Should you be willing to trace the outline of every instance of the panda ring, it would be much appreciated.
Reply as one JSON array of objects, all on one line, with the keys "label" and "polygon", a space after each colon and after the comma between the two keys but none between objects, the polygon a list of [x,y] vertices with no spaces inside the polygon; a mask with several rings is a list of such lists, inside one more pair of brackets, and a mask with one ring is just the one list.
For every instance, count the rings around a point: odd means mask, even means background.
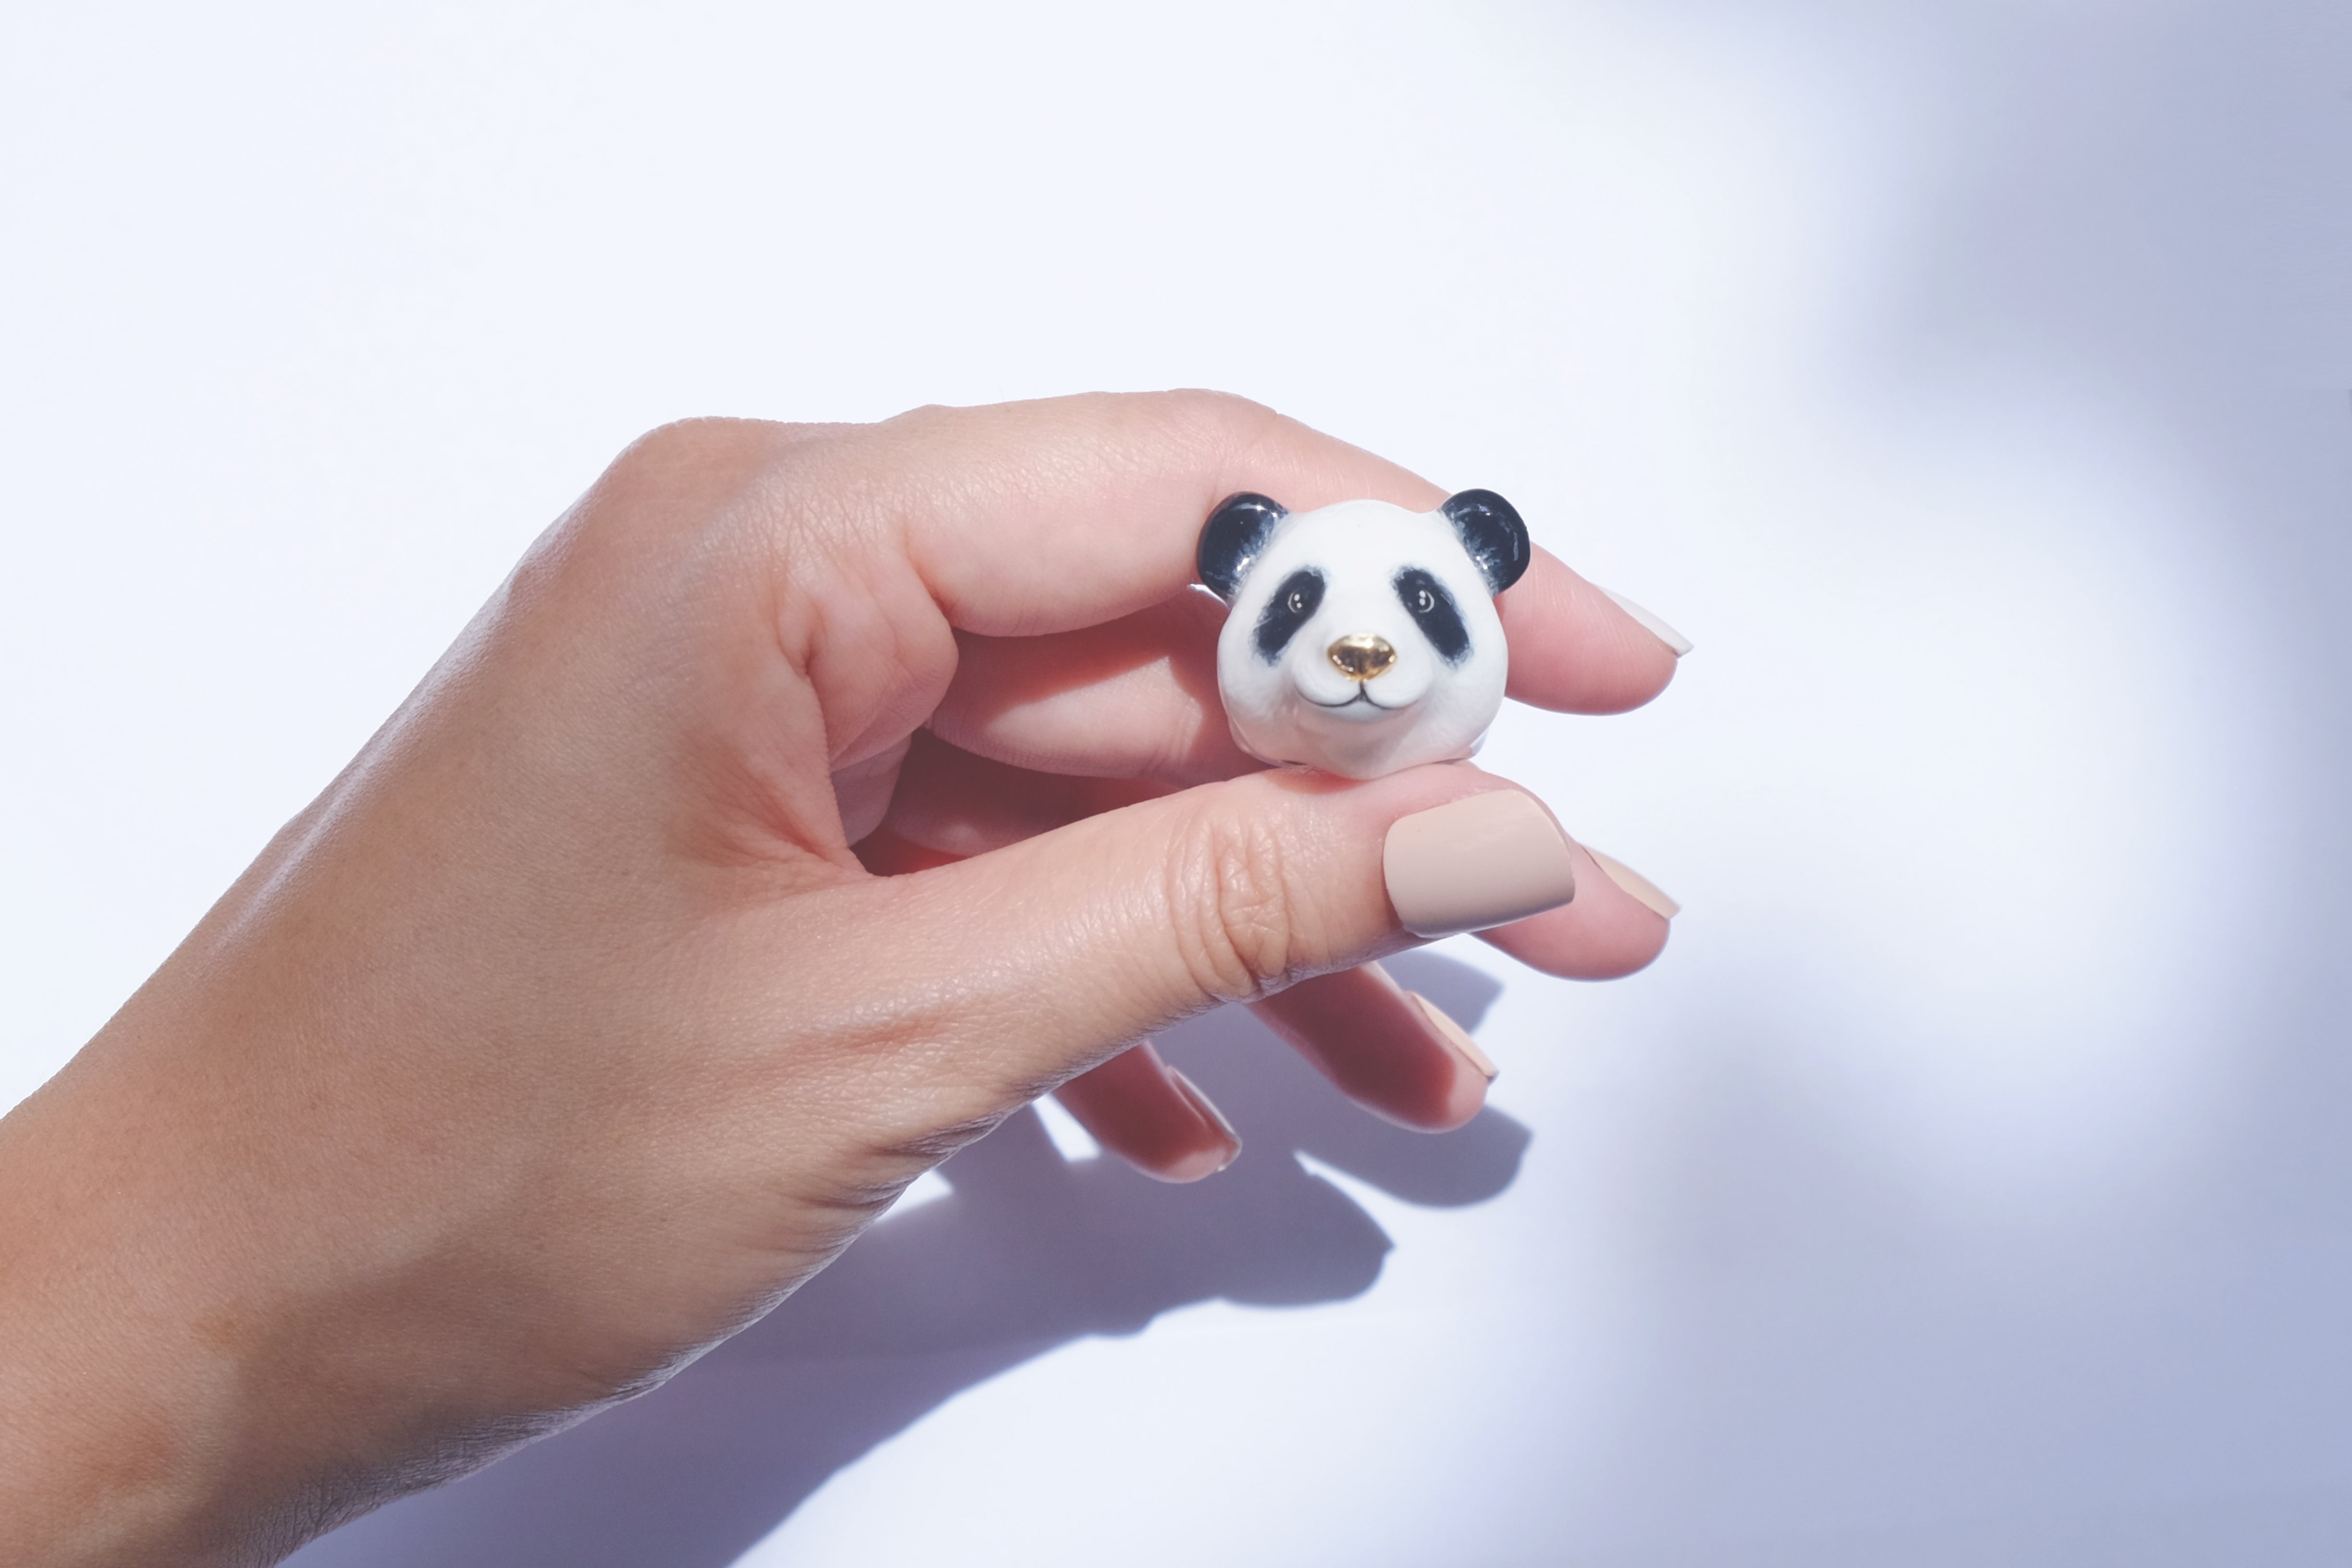
[{"label": "panda ring", "polygon": [[1474,753],[1500,708],[1507,675],[1507,647],[1493,599],[1526,572],[1532,548],[1523,521],[1507,500],[1488,490],[1468,490],[1425,514],[1376,500],[1350,500],[1296,515],[1264,495],[1244,492],[1221,502],[1203,527],[1196,554],[1201,584],[1229,606],[1217,653],[1219,689],[1234,740],[1244,752],[1270,763],[1315,767],[1360,780],[1426,763],[1464,759]]}]

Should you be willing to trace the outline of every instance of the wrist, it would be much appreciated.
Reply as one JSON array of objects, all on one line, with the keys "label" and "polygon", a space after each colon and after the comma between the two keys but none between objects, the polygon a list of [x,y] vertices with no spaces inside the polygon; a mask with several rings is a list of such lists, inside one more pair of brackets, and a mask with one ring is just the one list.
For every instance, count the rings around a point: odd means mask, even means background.
[{"label": "wrist", "polygon": [[228,1194],[205,1155],[203,1119],[161,1074],[110,1071],[127,1047],[121,1017],[57,1079],[0,1121],[0,1515],[13,1548],[38,1565],[270,1563],[313,1531],[301,1528],[303,1479],[263,1435],[299,1413],[272,1409],[267,1346],[287,1316],[284,1282],[257,1266],[245,1226],[218,1223]]},{"label": "wrist", "polygon": [[0,1513],[29,1563],[77,1564],[133,1561],[141,1552],[171,1548],[199,1495],[202,1372],[168,1348],[178,1336],[145,1310],[137,1240],[120,1225],[127,1162],[121,1151],[108,1152],[79,1102],[69,1071],[0,1121]]}]

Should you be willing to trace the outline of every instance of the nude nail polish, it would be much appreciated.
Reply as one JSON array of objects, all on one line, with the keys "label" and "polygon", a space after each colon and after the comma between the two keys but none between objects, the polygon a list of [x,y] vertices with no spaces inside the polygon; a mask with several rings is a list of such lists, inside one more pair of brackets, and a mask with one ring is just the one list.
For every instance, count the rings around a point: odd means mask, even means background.
[{"label": "nude nail polish", "polygon": [[1587,845],[1582,847],[1611,881],[1662,918],[1671,921],[1681,911],[1679,903],[1643,875],[1622,862]]},{"label": "nude nail polish", "polygon": [[1602,592],[1620,608],[1668,647],[1678,659],[1692,651],[1694,645],[1664,620],[1636,603],[1609,589],[1601,588]]},{"label": "nude nail polish", "polygon": [[1470,1035],[1441,1009],[1419,993],[1406,992],[1406,995],[1414,1003],[1433,1029],[1490,1083],[1498,1076],[1499,1068],[1480,1048]]},{"label": "nude nail polish", "polygon": [[1168,1078],[1197,1112],[1222,1132],[1228,1145],[1228,1151],[1214,1169],[1219,1172],[1230,1165],[1243,1150],[1242,1141],[1231,1122],[1186,1075],[1171,1065],[1165,1069]]},{"label": "nude nail polish", "polygon": [[1417,936],[1432,938],[1501,925],[1568,903],[1576,890],[1570,842],[1538,801],[1520,790],[1504,789],[1471,796],[1398,819],[1390,828],[1384,846],[1384,877],[1390,899],[1402,925]]}]

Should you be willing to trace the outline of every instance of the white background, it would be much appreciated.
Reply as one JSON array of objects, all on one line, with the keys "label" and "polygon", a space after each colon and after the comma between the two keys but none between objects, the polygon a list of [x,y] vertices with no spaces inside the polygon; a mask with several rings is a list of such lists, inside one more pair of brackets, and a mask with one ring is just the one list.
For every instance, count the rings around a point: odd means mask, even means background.
[{"label": "white background", "polygon": [[1250,1141],[1233,1172],[1177,1192],[1105,1168],[1063,1127],[1010,1123],[772,1318],[656,1395],[310,1548],[302,1564],[729,1564],[2340,1563],[2352,1545],[2352,1071],[2347,1071],[2345,611],[2352,475],[2352,49],[2322,5],[1689,4],[1522,7],[17,7],[0,27],[0,1105],[52,1072],[391,709],[535,533],[638,431],[696,412],[835,419],[1087,388],[1211,384],[1252,395],[1433,475],[1509,494],[1550,549],[1681,626],[1699,646],[1662,702],[1619,721],[1510,717],[1487,758],[1687,904],[1661,963],[1608,988],[1552,982],[1460,941],[1412,970],[1505,1067],[1488,1117],[1451,1139],[1412,1139],[1348,1112],[1245,1022],[1204,1020],[1171,1042]]}]

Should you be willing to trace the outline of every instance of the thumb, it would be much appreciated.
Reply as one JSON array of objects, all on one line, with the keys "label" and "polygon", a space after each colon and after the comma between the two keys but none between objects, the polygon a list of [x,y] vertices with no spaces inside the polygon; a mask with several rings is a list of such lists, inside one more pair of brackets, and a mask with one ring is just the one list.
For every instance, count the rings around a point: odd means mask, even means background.
[{"label": "thumb", "polygon": [[1465,764],[1434,764],[1359,784],[1286,769],[1253,773],[1105,813],[949,866],[826,889],[809,898],[835,905],[822,923],[840,966],[867,1000],[889,998],[887,1029],[937,1127],[985,1121],[1083,1070],[1150,1031],[1223,1002],[1253,999],[1312,975],[1355,965],[1428,938],[1506,923],[1569,901],[1575,888],[1570,841],[1536,797]]}]

